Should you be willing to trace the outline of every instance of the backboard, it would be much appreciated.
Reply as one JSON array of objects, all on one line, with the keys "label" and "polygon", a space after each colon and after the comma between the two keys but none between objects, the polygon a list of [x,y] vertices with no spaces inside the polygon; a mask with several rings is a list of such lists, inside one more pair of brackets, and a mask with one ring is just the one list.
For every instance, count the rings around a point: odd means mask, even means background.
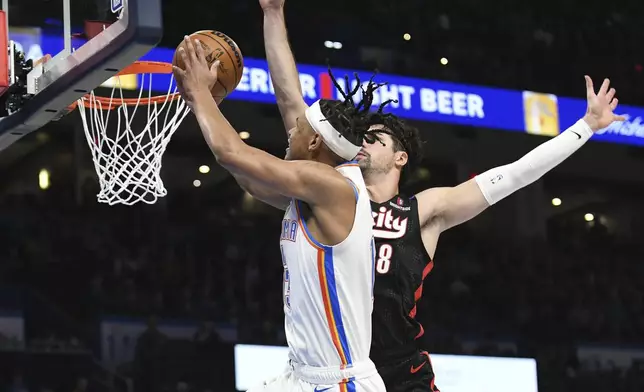
[{"label": "backboard", "polygon": [[161,0],[108,0],[83,0],[73,5],[105,4],[108,12],[114,13],[112,20],[106,20],[97,34],[73,40],[71,35],[75,31],[87,31],[86,26],[97,26],[96,22],[87,25],[78,19],[79,13],[71,13],[71,0],[58,0],[39,4],[60,4],[59,19],[62,19],[62,41],[56,46],[60,52],[48,53],[53,57],[45,63],[36,64],[33,53],[29,53],[29,49],[11,40],[12,13],[28,6],[29,0],[2,0],[3,10],[0,14],[0,44],[7,48],[6,56],[0,50],[0,152],[25,135],[66,114],[71,104],[109,79],[144,55],[160,41],[162,34]]}]

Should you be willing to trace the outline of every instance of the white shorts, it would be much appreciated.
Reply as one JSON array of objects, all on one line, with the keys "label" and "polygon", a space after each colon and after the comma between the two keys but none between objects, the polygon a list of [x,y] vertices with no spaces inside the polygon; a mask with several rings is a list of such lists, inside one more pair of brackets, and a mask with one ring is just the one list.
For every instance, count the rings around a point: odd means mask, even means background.
[{"label": "white shorts", "polygon": [[371,361],[361,364],[355,364],[353,368],[341,370],[334,368],[316,368],[294,365],[290,363],[285,372],[278,376],[248,390],[248,392],[385,392],[386,388],[383,381],[372,362]]}]

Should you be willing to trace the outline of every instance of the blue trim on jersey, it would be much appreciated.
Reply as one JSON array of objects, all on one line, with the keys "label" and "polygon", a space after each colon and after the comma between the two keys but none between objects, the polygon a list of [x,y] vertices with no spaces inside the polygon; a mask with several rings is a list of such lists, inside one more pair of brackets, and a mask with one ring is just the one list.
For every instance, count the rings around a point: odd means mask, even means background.
[{"label": "blue trim on jersey", "polygon": [[372,255],[372,300],[374,296],[375,279],[376,273],[375,269],[376,265],[376,252],[375,239],[372,237],[371,245]]},{"label": "blue trim on jersey", "polygon": [[344,165],[353,164],[358,164],[360,163],[356,160],[350,160],[352,161],[347,161],[343,163],[336,166],[336,168]]},{"label": "blue trim on jersey", "polygon": [[329,294],[329,298],[341,346],[347,361],[348,366],[352,366],[352,361],[349,349],[348,340],[345,331],[340,306],[340,302],[338,296],[334,271],[333,248],[329,247],[324,247],[324,262],[327,281],[327,286]]},{"label": "blue trim on jersey", "polygon": [[352,377],[348,383],[347,381],[347,392],[356,392],[356,387],[354,382],[354,378]]},{"label": "blue trim on jersey", "polygon": [[354,195],[357,203],[359,196],[359,192],[356,185],[352,181],[347,178],[348,181],[352,187],[354,191]]},{"label": "blue trim on jersey", "polygon": [[305,220],[301,215],[300,217],[300,212],[302,209],[302,205],[300,200],[296,200],[294,201],[298,204],[296,210],[296,214],[298,215],[298,219],[301,223],[302,228],[305,232],[307,236],[314,244],[320,248],[322,248],[326,251],[327,248],[332,248],[319,242],[313,237],[309,231],[308,227]]}]

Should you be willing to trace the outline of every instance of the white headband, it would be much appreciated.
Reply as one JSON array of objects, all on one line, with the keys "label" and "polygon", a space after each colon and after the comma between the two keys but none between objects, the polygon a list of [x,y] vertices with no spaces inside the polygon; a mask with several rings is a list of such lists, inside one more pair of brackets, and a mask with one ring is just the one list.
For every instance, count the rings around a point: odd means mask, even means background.
[{"label": "white headband", "polygon": [[352,143],[343,136],[326,119],[321,110],[319,100],[314,103],[305,111],[305,115],[309,123],[316,133],[320,135],[327,146],[335,153],[339,156],[349,161],[354,159],[361,149],[361,146],[357,146]]}]

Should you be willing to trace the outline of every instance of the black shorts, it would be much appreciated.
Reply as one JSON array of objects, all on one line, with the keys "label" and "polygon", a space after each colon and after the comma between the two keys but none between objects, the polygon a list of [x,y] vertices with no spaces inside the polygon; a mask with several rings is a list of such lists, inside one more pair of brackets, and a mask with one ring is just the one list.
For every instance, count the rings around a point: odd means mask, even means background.
[{"label": "black shorts", "polygon": [[378,371],[384,382],[388,392],[439,392],[439,389],[434,385],[435,377],[431,360],[428,353],[424,351],[417,351],[416,353],[402,360],[394,363],[384,364],[378,367]]}]

